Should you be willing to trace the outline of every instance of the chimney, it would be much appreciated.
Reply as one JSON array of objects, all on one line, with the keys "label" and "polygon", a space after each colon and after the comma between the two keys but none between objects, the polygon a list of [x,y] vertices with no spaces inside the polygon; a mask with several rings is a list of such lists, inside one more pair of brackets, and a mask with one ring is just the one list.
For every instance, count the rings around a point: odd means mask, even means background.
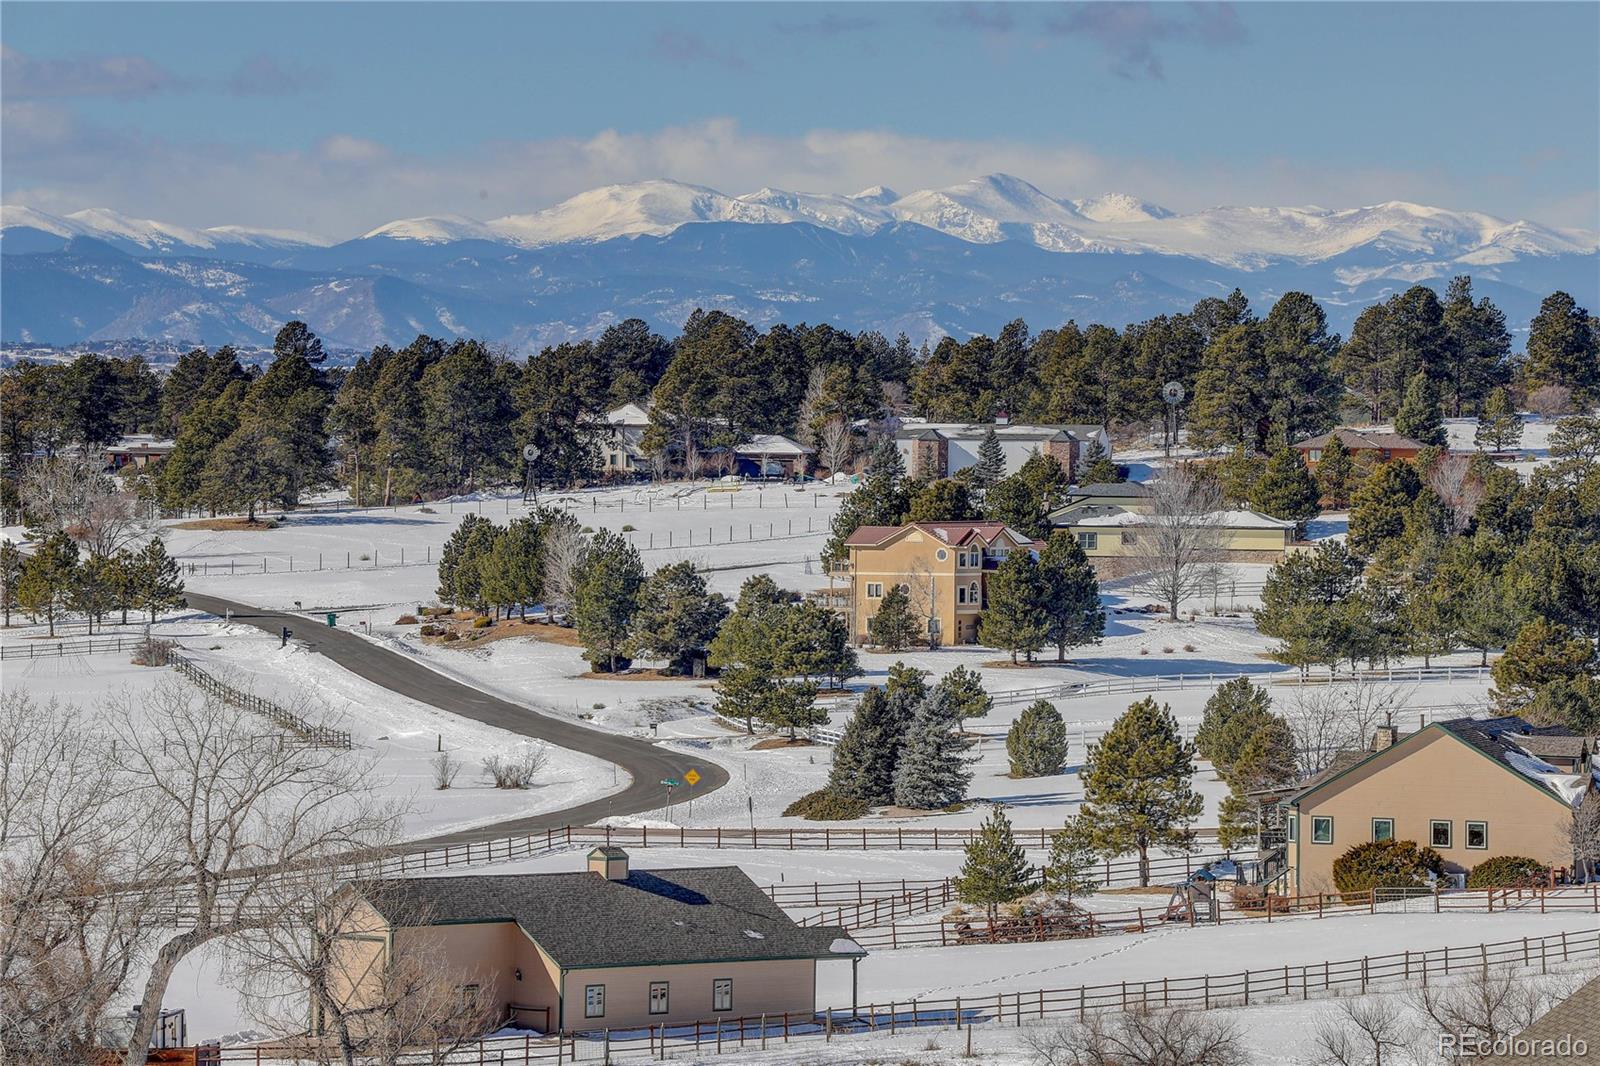
[{"label": "chimney", "polygon": [[1392,724],[1392,719],[1387,718],[1384,725],[1377,727],[1374,733],[1371,745],[1371,752],[1380,752],[1393,745],[1398,739],[1398,732]]},{"label": "chimney", "polygon": [[611,846],[604,846],[593,849],[588,855],[588,870],[610,881],[626,881],[629,875],[629,862],[627,854],[622,848]]}]

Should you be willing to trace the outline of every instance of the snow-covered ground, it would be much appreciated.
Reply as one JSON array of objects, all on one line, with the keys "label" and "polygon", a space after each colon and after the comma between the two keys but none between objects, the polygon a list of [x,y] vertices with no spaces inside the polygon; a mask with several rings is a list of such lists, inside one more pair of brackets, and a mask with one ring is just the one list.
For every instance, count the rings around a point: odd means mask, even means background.
[{"label": "snow-covered ground", "polygon": [[[153,636],[176,641],[201,668],[236,687],[250,691],[296,711],[310,721],[352,732],[352,758],[371,759],[383,795],[406,808],[405,831],[408,836],[425,836],[578,804],[626,787],[629,779],[609,762],[566,749],[540,744],[547,760],[535,788],[525,791],[495,789],[483,780],[480,763],[487,755],[516,753],[528,741],[506,731],[464,719],[374,685],[294,643],[280,648],[278,640],[253,627],[176,613],[152,627]],[[37,697],[93,708],[111,693],[145,691],[175,671],[131,666],[128,653],[5,660],[0,684],[6,691],[25,688]],[[454,787],[442,791],[435,788],[431,764],[440,749],[451,752],[463,765]],[[6,644],[21,643],[38,634],[27,629],[6,631]],[[138,634],[143,627],[129,627],[124,633]]]}]

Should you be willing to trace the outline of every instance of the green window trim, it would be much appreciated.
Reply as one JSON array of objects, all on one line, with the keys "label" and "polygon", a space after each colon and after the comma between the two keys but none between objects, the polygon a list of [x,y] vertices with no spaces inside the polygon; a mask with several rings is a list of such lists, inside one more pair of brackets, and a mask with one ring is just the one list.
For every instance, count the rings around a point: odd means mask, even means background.
[{"label": "green window trim", "polygon": [[[1430,820],[1430,847],[1450,849],[1453,845],[1453,822],[1449,820]],[[1444,833],[1444,838],[1441,843],[1439,830],[1442,826]]]},{"label": "green window trim", "polygon": [[[1390,818],[1376,817],[1371,820],[1372,826],[1372,833],[1371,838],[1374,842],[1394,839],[1394,820]],[[1380,825],[1386,830],[1380,834]]]},{"label": "green window trim", "polygon": [[1311,843],[1322,845],[1328,845],[1333,843],[1334,833],[1334,816],[1312,816]]},{"label": "green window trim", "polygon": [[[1488,837],[1488,822],[1483,820],[1470,820],[1465,822],[1465,848],[1472,850],[1487,850],[1489,846]],[[1474,828],[1480,832],[1480,843],[1473,844]]]}]

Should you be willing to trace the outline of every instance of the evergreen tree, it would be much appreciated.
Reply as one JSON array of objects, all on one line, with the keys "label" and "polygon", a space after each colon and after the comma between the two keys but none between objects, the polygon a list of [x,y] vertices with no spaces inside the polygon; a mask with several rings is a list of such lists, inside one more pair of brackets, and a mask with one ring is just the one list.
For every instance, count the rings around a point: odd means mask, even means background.
[{"label": "evergreen tree", "polygon": [[1506,389],[1501,386],[1490,391],[1481,408],[1474,435],[1474,443],[1480,449],[1501,451],[1514,446],[1520,441],[1523,430],[1521,419],[1517,414]]},{"label": "evergreen tree", "polygon": [[911,496],[905,522],[930,522],[967,521],[980,518],[980,511],[973,502],[966,486],[956,479],[940,478],[924,485]]},{"label": "evergreen tree", "polygon": [[66,533],[56,531],[37,543],[34,551],[23,563],[16,593],[17,602],[22,609],[35,616],[42,615],[46,618],[49,636],[54,638],[56,617],[69,608],[78,570],[78,547]]},{"label": "evergreen tree", "polygon": [[970,905],[984,907],[990,920],[994,920],[998,906],[1026,895],[1034,889],[1034,873],[1021,846],[1015,840],[1010,823],[1002,806],[995,804],[974,838],[964,847],[964,863],[953,884],[958,899]]},{"label": "evergreen tree", "polygon": [[0,611],[3,611],[3,625],[9,629],[11,622],[11,613],[17,606],[18,585],[22,575],[24,558],[14,542],[0,538]]},{"label": "evergreen tree", "polygon": [[441,485],[461,493],[504,473],[512,464],[512,428],[515,411],[512,395],[518,369],[476,340],[457,340],[424,370],[417,387],[422,407],[425,442],[432,471]]},{"label": "evergreen tree", "polygon": [[1511,342],[1504,313],[1485,297],[1473,303],[1470,277],[1463,275],[1450,279],[1444,302],[1444,325],[1449,340],[1448,357],[1444,375],[1444,399],[1446,408],[1453,417],[1460,417],[1472,407],[1483,404],[1487,395],[1509,378]]},{"label": "evergreen tree", "polygon": [[1402,401],[1395,418],[1396,432],[1428,445],[1444,446],[1446,439],[1437,387],[1424,370],[1419,370],[1407,380]]},{"label": "evergreen tree", "polygon": [[199,497],[211,507],[226,510],[245,510],[248,522],[255,523],[258,506],[263,502],[275,502],[282,506],[292,506],[296,499],[298,473],[292,450],[263,415],[248,415],[227,438],[211,450],[199,478]]},{"label": "evergreen tree", "polygon": [[959,728],[964,729],[964,720],[986,718],[992,707],[992,700],[983,687],[981,675],[962,665],[958,665],[942,677],[936,686],[946,691],[950,698],[955,711]]},{"label": "evergreen tree", "polygon": [[1600,332],[1595,321],[1584,308],[1578,306],[1571,295],[1558,291],[1544,298],[1537,314],[1530,323],[1523,374],[1524,385],[1529,392],[1543,386],[1553,385],[1567,388],[1580,403],[1591,404],[1600,393]]},{"label": "evergreen tree", "polygon": [[926,680],[928,672],[897,661],[888,669],[885,687],[885,710],[884,717],[888,730],[894,737],[897,751],[910,731],[911,724],[928,695]]},{"label": "evergreen tree", "polygon": [[969,742],[956,732],[956,711],[950,694],[936,687],[921,703],[907,730],[895,769],[894,798],[896,804],[917,809],[940,809],[961,801],[972,778],[964,753]]},{"label": "evergreen tree", "polygon": [[1318,486],[1308,470],[1300,453],[1286,445],[1273,454],[1251,492],[1251,503],[1254,509],[1272,517],[1294,521],[1296,538],[1304,539],[1306,522],[1320,514]]},{"label": "evergreen tree", "polygon": [[877,612],[867,621],[868,638],[878,647],[891,652],[903,651],[921,636],[921,623],[910,611],[908,588],[902,584],[896,584],[887,591],[881,600]]},{"label": "evergreen tree", "polygon": [[1480,651],[1480,665],[1487,665],[1488,650],[1504,647],[1515,637],[1525,617],[1525,609],[1509,592],[1501,564],[1492,548],[1478,546],[1473,541],[1459,539],[1447,545],[1441,557],[1435,576],[1436,594],[1449,611],[1452,631],[1459,643]]},{"label": "evergreen tree", "polygon": [[865,525],[899,525],[908,508],[904,463],[893,437],[884,436],[875,441],[869,456],[867,472],[860,485],[844,498],[832,522],[831,535],[822,552],[824,562],[840,560],[846,556],[845,541],[859,527]]},{"label": "evergreen tree", "polygon": [[1042,537],[1048,534],[1050,528],[1048,508],[1045,501],[1019,472],[997,482],[984,493],[983,514],[987,520],[1001,522],[1027,537]]},{"label": "evergreen tree", "polygon": [[867,689],[847,723],[834,749],[828,787],[828,791],[876,806],[892,803],[894,772],[903,735],[895,720],[885,690],[875,686]]},{"label": "evergreen tree", "polygon": [[1260,322],[1251,322],[1227,328],[1213,339],[1207,348],[1201,370],[1195,381],[1195,396],[1190,408],[1189,427],[1191,438],[1200,444],[1225,446],[1253,453],[1265,448],[1271,421],[1272,398],[1268,390],[1270,369],[1265,352]]},{"label": "evergreen tree", "polygon": [[1406,515],[1421,489],[1421,481],[1411,464],[1391,460],[1375,468],[1362,482],[1353,494],[1349,523],[1348,542],[1352,552],[1368,557],[1376,554],[1386,542],[1400,538],[1404,532]]},{"label": "evergreen tree", "polygon": [[117,580],[116,567],[111,558],[103,555],[92,554],[79,565],[69,599],[71,609],[86,616],[87,632],[92,634],[96,625],[115,605]]},{"label": "evergreen tree", "polygon": [[1243,506],[1251,500],[1257,483],[1266,471],[1266,458],[1247,446],[1237,446],[1205,472],[1214,475],[1225,503],[1232,506]]},{"label": "evergreen tree", "polygon": [[603,529],[595,535],[576,583],[573,619],[585,647],[585,658],[596,668],[616,673],[619,659],[624,653],[644,578],[643,569],[637,550],[619,534]]},{"label": "evergreen tree", "polygon": [[1192,824],[1204,810],[1204,799],[1192,789],[1193,747],[1182,740],[1170,709],[1149,698],[1133,703],[1098,742],[1091,745],[1082,774],[1085,796],[1081,814],[1100,853],[1109,857],[1138,850],[1141,887],[1149,885],[1149,848],[1158,847],[1187,849],[1193,842]]},{"label": "evergreen tree", "polygon": [[786,672],[784,638],[795,599],[795,595],[782,589],[766,574],[757,574],[743,583],[733,611],[720,626],[708,649],[708,664],[718,668],[741,665],[754,667],[771,677]]},{"label": "evergreen tree", "polygon": [[128,548],[122,548],[112,557],[115,564],[115,605],[120,612],[120,624],[127,625],[129,611],[137,606],[136,599],[138,595],[141,576],[139,557],[134,551]]},{"label": "evergreen tree", "polygon": [[467,580],[464,571],[468,568],[476,570],[481,560],[479,555],[493,545],[495,528],[493,522],[475,513],[467,513],[452,532],[441,549],[437,570],[439,583],[435,593],[441,602],[462,606],[472,606],[476,599],[457,599],[461,589],[475,589],[479,587],[476,575]]},{"label": "evergreen tree", "polygon": [[973,469],[973,484],[981,490],[987,489],[1001,480],[1005,475],[1006,464],[1003,447],[992,425],[987,428],[978,448],[978,460]]},{"label": "evergreen tree", "polygon": [[1346,605],[1360,587],[1361,563],[1340,541],[1322,541],[1314,552],[1288,555],[1271,568],[1264,585],[1261,608],[1256,612],[1256,626],[1263,635],[1277,638],[1281,643],[1270,653],[1275,660],[1304,670],[1315,663],[1335,667],[1351,644],[1350,623]]},{"label": "evergreen tree", "polygon": [[757,711],[757,717],[766,725],[774,729],[787,730],[790,741],[797,740],[797,729],[824,724],[828,721],[828,712],[814,703],[818,687],[812,682],[781,679],[769,679],[764,696]]},{"label": "evergreen tree", "polygon": [[1018,778],[1050,776],[1061,772],[1067,756],[1067,739],[1065,725],[1059,711],[1049,702],[1041,699],[1028,706],[1014,721],[1007,733],[1006,747],[1011,777]]},{"label": "evergreen tree", "polygon": [[1498,707],[1506,713],[1515,713],[1534,701],[1541,689],[1556,681],[1572,682],[1584,678],[1594,679],[1600,672],[1600,661],[1593,643],[1560,624],[1536,617],[1523,626],[1491,669],[1494,685],[1489,695]]},{"label": "evergreen tree", "polygon": [[1080,458],[1080,471],[1077,479],[1078,483],[1085,485],[1094,484],[1118,483],[1124,480],[1117,466],[1111,460],[1098,440],[1093,440]]},{"label": "evergreen tree", "polygon": [[1010,553],[995,570],[989,582],[988,605],[981,615],[979,629],[980,639],[983,643],[1009,652],[1013,663],[1017,662],[1018,652],[1025,653],[1031,663],[1034,654],[1044,646],[1049,633],[1049,620],[1044,606],[1045,588],[1037,565],[1030,551],[1018,550]]},{"label": "evergreen tree", "polygon": [[[1035,450],[1019,469],[1016,476],[1029,487],[1047,515],[1062,505],[1071,487],[1071,478],[1058,459]],[[1047,524],[1043,532],[1036,535],[1042,536],[1049,531]]]},{"label": "evergreen tree", "polygon": [[1074,896],[1092,894],[1099,886],[1093,875],[1098,864],[1091,834],[1080,816],[1069,816],[1061,829],[1052,834],[1041,886],[1044,891],[1071,900]]},{"label": "evergreen tree", "polygon": [[1223,775],[1237,759],[1243,748],[1271,711],[1272,700],[1266,690],[1241,677],[1228,681],[1215,690],[1204,706],[1202,721],[1195,738],[1195,750]]},{"label": "evergreen tree", "polygon": [[1046,641],[1057,648],[1057,662],[1064,662],[1067,649],[1099,643],[1104,631],[1105,615],[1101,607],[1098,580],[1092,565],[1073,535],[1059,532],[1050,537],[1039,555],[1038,566],[1043,589],[1043,602],[1047,624]]},{"label": "evergreen tree", "polygon": [[721,595],[708,592],[704,578],[697,572],[693,562],[686,560],[659,568],[645,580],[639,592],[638,608],[632,620],[631,650],[634,655],[668,660],[670,669],[682,673],[689,673],[691,660],[710,643],[728,612]]},{"label": "evergreen tree", "polygon": [[717,697],[713,709],[716,714],[730,721],[743,721],[748,734],[754,734],[753,721],[762,714],[772,687],[772,676],[758,666],[730,665],[721,668],[715,687]]},{"label": "evergreen tree", "polygon": [[777,670],[784,675],[798,674],[808,681],[815,677],[826,678],[834,688],[842,687],[846,679],[861,674],[858,657],[850,645],[848,625],[839,614],[812,602],[802,601],[785,612],[778,636]]},{"label": "evergreen tree", "polygon": [[1220,805],[1218,838],[1220,846],[1229,850],[1255,840],[1258,834],[1260,801],[1251,794],[1265,789],[1286,787],[1299,779],[1294,732],[1284,719],[1274,714],[1267,714],[1257,726],[1223,776],[1230,790]]},{"label": "evergreen tree", "polygon": [[1332,434],[1329,439],[1315,468],[1315,477],[1321,500],[1336,509],[1344,508],[1349,504],[1351,484],[1355,474],[1355,468],[1348,449],[1337,434]]},{"label": "evergreen tree", "polygon": [[504,607],[508,616],[513,607],[519,608],[521,617],[525,619],[528,604],[539,602],[543,592],[540,524],[533,517],[513,519],[504,530],[497,531],[485,555],[477,564],[479,591],[482,600],[498,609]]},{"label": "evergreen tree", "polygon": [[132,578],[133,593],[131,599],[133,605],[148,614],[151,623],[155,622],[160,612],[179,608],[185,604],[184,587],[179,564],[169,556],[161,538],[155,536],[134,555]]},{"label": "evergreen tree", "polygon": [[1263,350],[1268,369],[1266,388],[1268,409],[1271,420],[1269,438],[1285,446],[1324,430],[1334,423],[1343,391],[1332,367],[1340,345],[1339,336],[1328,333],[1325,313],[1312,297],[1302,292],[1288,292],[1277,300],[1262,324]]}]

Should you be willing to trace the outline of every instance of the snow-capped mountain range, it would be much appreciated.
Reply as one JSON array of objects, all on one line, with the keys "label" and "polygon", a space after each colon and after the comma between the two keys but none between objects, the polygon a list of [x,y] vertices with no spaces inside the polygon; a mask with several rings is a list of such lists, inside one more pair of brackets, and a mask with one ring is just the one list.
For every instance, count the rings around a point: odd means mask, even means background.
[{"label": "snow-capped mountain range", "polygon": [[[539,211],[480,221],[453,214],[400,219],[372,229],[361,237],[441,243],[478,239],[526,248],[673,232],[680,226],[708,222],[755,224],[806,223],[845,235],[866,235],[894,222],[914,223],[977,244],[1019,239],[1052,251],[1178,254],[1247,270],[1275,257],[1313,263],[1377,242],[1395,251],[1473,264],[1500,263],[1520,255],[1587,254],[1600,247],[1600,235],[1397,201],[1339,211],[1315,207],[1215,207],[1184,216],[1126,194],[1112,193],[1088,199],[1055,199],[1019,177],[996,173],[948,187],[901,195],[881,186],[850,195],[796,192],[768,188],[735,197],[707,187],[663,179],[596,188]],[[3,229],[27,228],[62,237],[84,236],[133,244],[153,252],[326,247],[335,241],[300,232],[223,226],[199,230],[92,209],[59,217],[10,205],[3,207]]]},{"label": "snow-capped mountain range", "polygon": [[737,196],[677,181],[655,180],[592,189],[548,208],[486,221],[445,214],[393,221],[350,239],[232,226],[195,229],[93,209],[56,217],[21,205],[0,207],[0,267],[5,285],[0,339],[58,342],[142,337],[214,343],[260,341],[288,317],[302,317],[333,342],[356,347],[409,341],[417,332],[484,337],[523,348],[595,333],[621,317],[641,316],[670,336],[695,306],[719,307],[760,324],[805,320],[909,334],[916,340],[995,329],[1019,315],[1040,329],[1072,318],[1120,325],[1240,287],[1259,305],[1295,288],[1322,300],[1334,327],[1346,331],[1361,307],[1418,281],[1436,286],[1464,272],[1519,325],[1550,290],[1565,287],[1588,307],[1600,300],[1600,234],[1396,201],[1358,208],[1218,207],[1183,215],[1123,193],[1078,199],[1051,196],[1018,177],[995,174],[941,188],[902,194],[881,186],[846,195],[765,189]]}]

